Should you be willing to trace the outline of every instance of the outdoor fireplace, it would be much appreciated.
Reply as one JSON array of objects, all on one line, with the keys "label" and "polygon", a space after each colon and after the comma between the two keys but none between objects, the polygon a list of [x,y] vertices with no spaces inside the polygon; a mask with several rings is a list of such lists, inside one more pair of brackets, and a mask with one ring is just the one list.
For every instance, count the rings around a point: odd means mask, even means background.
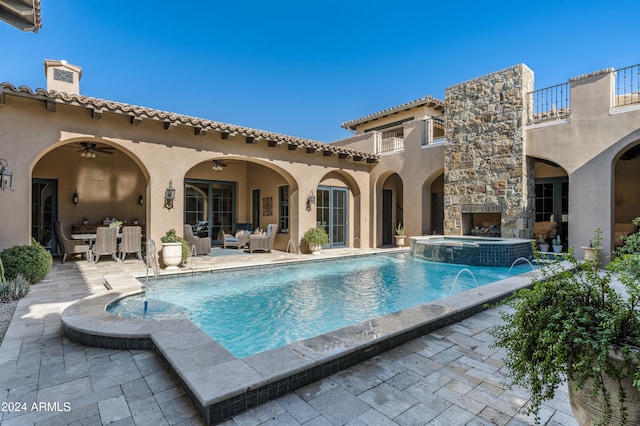
[{"label": "outdoor fireplace", "polygon": [[501,213],[462,213],[463,235],[467,235],[489,237],[501,237]]}]

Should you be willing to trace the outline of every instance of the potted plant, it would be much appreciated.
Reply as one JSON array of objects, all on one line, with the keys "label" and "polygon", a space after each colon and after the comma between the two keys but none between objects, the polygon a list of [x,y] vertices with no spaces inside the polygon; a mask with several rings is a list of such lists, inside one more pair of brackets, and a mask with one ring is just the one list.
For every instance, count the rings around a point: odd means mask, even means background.
[{"label": "potted plant", "polygon": [[556,253],[561,253],[563,248],[563,247],[560,236],[558,234],[552,241],[552,243],[553,251]]},{"label": "potted plant", "polygon": [[302,238],[302,241],[307,243],[312,254],[316,255],[320,253],[322,245],[329,243],[329,237],[327,233],[324,229],[319,227],[307,229]]},{"label": "potted plant", "polygon": [[400,221],[396,229],[396,233],[395,238],[397,247],[404,247],[405,243],[405,230]]},{"label": "potted plant", "polygon": [[[584,250],[584,260],[590,261],[591,260],[599,260],[599,256],[596,255],[595,250],[596,248],[594,244],[593,240],[590,240],[588,246],[584,246],[580,247]],[[601,247],[597,247],[600,249],[601,251]]]},{"label": "potted plant", "polygon": [[190,252],[188,244],[185,240],[177,235],[175,229],[171,229],[161,238],[162,248],[162,258],[167,270],[176,270],[181,263],[185,262],[190,255]]},{"label": "potted plant", "polygon": [[[600,270],[598,260],[576,261],[571,247],[563,262],[554,262],[541,269],[540,277],[533,280],[533,287],[521,290],[504,302],[512,308],[501,313],[502,324],[494,327],[490,332],[496,339],[493,346],[506,349],[505,364],[508,376],[517,384],[530,391],[532,397],[523,408],[527,414],[535,414],[536,422],[542,402],[553,398],[558,387],[568,380],[570,401],[574,415],[579,424],[623,424],[627,422],[640,422],[640,322],[640,254],[620,256],[604,270]],[[625,287],[627,297],[621,296],[611,284],[614,278]],[[600,254],[601,231],[597,229],[593,252]],[[536,259],[540,258],[534,244],[531,245]]]},{"label": "potted plant", "polygon": [[109,227],[112,227],[117,229],[117,233],[120,233],[122,225],[123,225],[123,221],[115,220],[113,220],[109,225]]},{"label": "potted plant", "polygon": [[549,245],[543,237],[541,233],[539,236],[538,248],[539,247],[539,252],[547,252],[549,248]]}]

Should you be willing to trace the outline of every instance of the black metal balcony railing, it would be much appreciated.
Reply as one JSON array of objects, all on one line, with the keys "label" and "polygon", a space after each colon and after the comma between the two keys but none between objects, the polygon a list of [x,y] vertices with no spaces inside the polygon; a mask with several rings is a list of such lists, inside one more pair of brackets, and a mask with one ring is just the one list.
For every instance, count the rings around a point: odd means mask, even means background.
[{"label": "black metal balcony railing", "polygon": [[528,93],[528,109],[529,113],[528,120],[528,124],[535,124],[552,120],[560,120],[570,116],[570,96],[569,83],[564,83],[558,85],[538,90]]},{"label": "black metal balcony railing", "polygon": [[432,117],[433,123],[432,139],[432,143],[437,143],[444,142],[445,136],[445,121],[444,114],[440,116],[436,116]]},{"label": "black metal balcony railing", "polygon": [[639,82],[640,78],[640,65],[629,66],[615,71],[615,88],[614,107],[620,107],[640,103],[640,86]]}]

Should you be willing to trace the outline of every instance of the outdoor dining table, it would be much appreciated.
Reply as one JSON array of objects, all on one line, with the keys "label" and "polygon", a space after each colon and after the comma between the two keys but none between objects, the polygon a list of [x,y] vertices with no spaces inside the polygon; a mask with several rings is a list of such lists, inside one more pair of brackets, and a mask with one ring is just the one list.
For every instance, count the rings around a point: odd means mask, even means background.
[{"label": "outdoor dining table", "polygon": [[[81,234],[72,234],[70,238],[78,240],[83,240],[88,242],[91,247],[95,241],[97,237],[97,233],[85,233]],[[120,232],[116,234],[118,239],[122,238],[122,233]]]}]

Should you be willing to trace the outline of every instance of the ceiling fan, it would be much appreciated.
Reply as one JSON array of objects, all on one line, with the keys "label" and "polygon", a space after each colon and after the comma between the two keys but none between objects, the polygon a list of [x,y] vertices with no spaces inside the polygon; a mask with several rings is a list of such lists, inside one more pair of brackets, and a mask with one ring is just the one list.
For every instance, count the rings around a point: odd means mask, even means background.
[{"label": "ceiling fan", "polygon": [[212,160],[212,169],[215,171],[222,171],[224,167],[227,167],[227,163],[222,160],[214,160],[216,159]]},{"label": "ceiling fan", "polygon": [[98,146],[98,144],[90,142],[80,142],[78,143],[82,148],[76,152],[81,152],[80,156],[86,158],[91,159],[96,157],[96,152],[107,154],[113,154],[115,148],[108,146]]}]

